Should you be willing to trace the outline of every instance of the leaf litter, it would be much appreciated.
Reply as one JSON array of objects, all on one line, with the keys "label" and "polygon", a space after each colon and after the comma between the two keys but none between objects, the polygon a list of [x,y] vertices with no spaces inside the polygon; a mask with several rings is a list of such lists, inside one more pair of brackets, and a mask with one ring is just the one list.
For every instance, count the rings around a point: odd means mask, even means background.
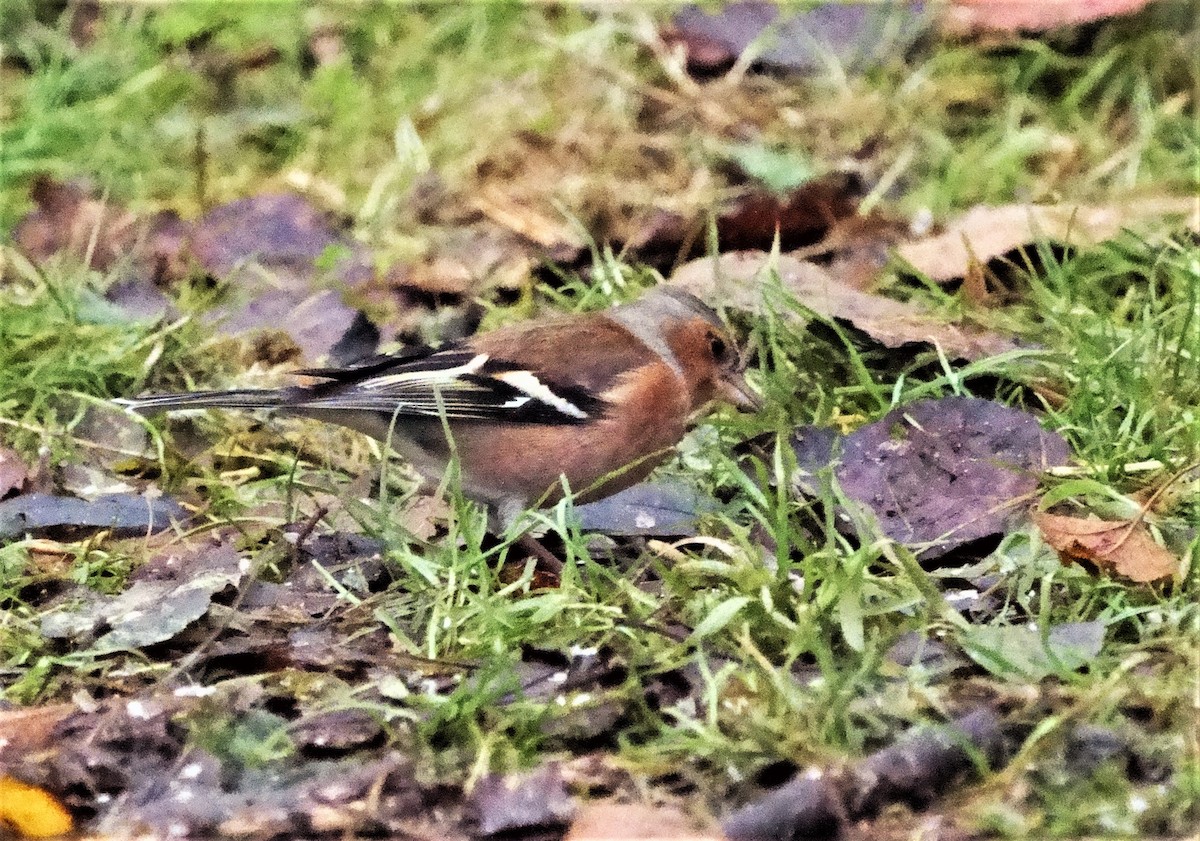
[{"label": "leaf litter", "polygon": [[[784,291],[817,315],[847,323],[886,347],[893,348],[924,344],[940,347],[951,358],[973,360],[1023,348],[1017,339],[970,325],[956,325],[912,302],[904,302],[865,292],[840,282],[823,267],[788,255],[774,255],[759,251],[729,253],[699,259],[680,267],[668,281],[708,301],[719,301],[725,306],[757,314],[764,313],[764,287],[775,274]],[[802,316],[784,310],[784,316],[797,320]]]},{"label": "leaf litter", "polygon": [[686,49],[689,71],[707,73],[727,69],[749,49],[755,65],[774,72],[816,73],[834,62],[852,73],[860,73],[908,50],[927,30],[932,19],[921,2],[886,2],[874,4],[824,3],[802,11],[789,12],[770,3],[746,0],[730,3],[716,11],[690,4],[676,14],[671,28],[665,33],[667,40],[680,42]]},{"label": "leaf litter", "polygon": [[[465,837],[480,827],[460,815],[465,791],[423,783],[411,757],[386,749],[390,724],[363,710],[322,710],[354,681],[366,704],[385,694],[445,699],[476,664],[448,664],[397,650],[399,638],[420,628],[381,625],[370,598],[392,584],[376,544],[354,545],[354,535],[322,534],[299,540],[275,580],[231,580],[214,590],[237,551],[210,570],[194,570],[198,591],[154,561],[124,594],[80,607],[62,645],[93,645],[121,629],[116,641],[164,662],[187,650],[189,672],[172,697],[86,698],[52,738],[65,747],[5,764],[27,778],[71,785],[71,809],[114,832],[133,822],[160,831],[266,837],[279,834],[405,833],[425,837]],[[244,295],[223,313],[231,333],[271,323],[287,326],[301,354],[348,358],[379,341],[370,331],[348,352],[337,348],[364,318],[346,287],[373,303],[393,302],[403,311],[457,309],[502,275],[519,288],[546,259],[574,265],[588,245],[550,199],[572,184],[567,206],[601,242],[630,245],[633,255],[696,253],[696,197],[711,188],[684,167],[666,166],[652,143],[641,149],[625,182],[585,181],[608,164],[604,133],[582,131],[566,141],[526,134],[492,152],[475,173],[479,188],[449,215],[472,234],[397,266],[383,279],[366,276],[374,258],[343,233],[342,224],[297,196],[269,194],[216,208],[195,224],[157,217],[135,238],[138,221],[81,191],[56,198],[60,216],[30,233],[43,253],[64,249],[107,266],[133,242],[153,242],[135,278],[109,288],[109,299],[133,318],[162,317],[172,306],[160,287],[185,276],[184,260]],[[856,248],[869,255],[854,280],[795,255],[780,256],[790,284],[810,311],[859,329],[887,347],[938,345],[952,358],[977,359],[1025,347],[1018,340],[967,324],[950,325],[919,307],[871,294],[885,261],[877,238],[856,227],[861,192],[840,174],[800,185],[790,194],[763,192],[744,171],[715,214],[721,245],[763,249],[749,256],[722,254],[677,281],[698,284],[709,300],[759,313],[761,271],[773,238],[837,261]],[[850,461],[858,468],[889,447],[913,443],[914,458],[895,473],[845,472],[846,484],[862,492],[873,480],[922,498],[938,487],[937,511],[904,511],[901,542],[986,527],[1002,533],[1046,458],[967,429],[975,420],[993,424],[997,403],[971,411],[941,400],[919,428],[895,412],[853,441]],[[794,779],[771,804],[752,803],[746,825],[726,821],[728,837],[781,837],[804,825],[819,835],[896,802],[920,807],[972,769],[964,742],[989,755],[995,745],[996,716],[988,709],[926,740],[903,741],[861,763],[852,783],[831,792],[828,774]],[[630,669],[618,656],[526,651],[519,664],[525,698],[593,692],[600,700],[557,745],[615,735],[629,698],[603,689]],[[527,776],[484,778],[492,788],[481,815],[500,831],[566,824],[574,794],[553,765],[541,765]],[[861,38],[861,8],[826,6],[799,25],[835,39],[806,54],[802,38],[781,41],[777,67],[809,71],[825,51],[851,61],[850,40],[836,41],[838,26]],[[1052,627],[1049,654],[1018,665],[1023,681],[1078,667],[1105,636],[1095,623]],[[604,531],[649,534],[676,505],[668,496],[667,509],[653,496],[600,523]],[[1000,246],[964,231],[951,230],[972,245],[957,250],[945,239],[920,243],[946,263],[925,265],[946,276]],[[661,697],[699,703],[708,689],[694,668],[656,673]],[[580,812],[569,837],[585,838],[643,822],[623,804],[608,807],[597,831]],[[773,17],[725,52],[734,59],[766,29],[796,25],[764,3],[726,6],[730,17],[760,8]],[[137,624],[155,596],[192,620]],[[416,336],[425,329],[394,313],[382,319],[368,324]],[[469,333],[479,322],[474,314],[432,328]],[[709,282],[724,270],[744,277],[734,293]],[[665,808],[642,813],[646,824],[680,826]],[[1028,444],[1037,421],[1028,415],[1008,430]],[[110,663],[132,664],[111,640],[97,651]],[[960,480],[969,488],[960,520],[950,516]],[[1001,646],[1033,646],[1027,628],[1019,628]],[[1044,235],[1027,224],[1022,246]],[[180,727],[217,737],[188,740]],[[326,327],[320,335],[303,336],[304,325]],[[115,677],[103,691],[129,691]],[[270,756],[280,763],[271,769],[254,766]],[[236,692],[225,681],[256,685]],[[994,498],[978,492],[994,480]],[[87,245],[99,231],[105,247]],[[555,797],[535,801],[547,786]]]},{"label": "leaf litter", "polygon": [[918,806],[961,778],[979,772],[978,757],[993,765],[1005,754],[1003,722],[994,710],[983,706],[938,727],[915,728],[892,745],[876,752],[843,773],[813,773],[800,775],[729,815],[722,824],[729,841],[764,841],[768,839],[839,838],[848,822],[873,817],[890,804]]},{"label": "leaf litter", "polygon": [[989,672],[1012,679],[1036,682],[1049,676],[1075,672],[1093,662],[1102,650],[1106,632],[1105,623],[1098,621],[1056,624],[1045,630],[1024,625],[974,625],[961,630],[958,636],[965,652]]},{"label": "leaf litter", "polygon": [[22,492],[29,478],[30,471],[22,458],[14,451],[0,444],[0,500]]},{"label": "leaf litter", "polygon": [[68,496],[37,493],[29,493],[0,502],[0,536],[11,539],[25,534],[54,537],[75,537],[105,531],[121,536],[147,535],[162,531],[187,520],[189,515],[178,503],[169,497],[129,493],[101,494],[91,500]]},{"label": "leaf litter", "polygon": [[1043,472],[1068,460],[1068,443],[1058,434],[1045,431],[1034,416],[992,401],[953,397],[919,401],[896,409],[875,422],[853,432],[841,443],[834,474],[846,496],[870,509],[884,535],[916,550],[921,558],[933,559],[974,540],[1005,533],[1027,515]]},{"label": "leaf litter", "polygon": [[896,251],[903,260],[930,279],[943,283],[964,278],[974,265],[985,264],[1011,254],[1020,262],[1018,252],[1044,242],[1084,247],[1110,240],[1126,229],[1157,229],[1160,233],[1180,224],[1200,233],[1200,212],[1194,198],[1182,196],[1162,196],[1136,199],[1110,206],[1062,205],[1017,205],[972,208],[947,224],[942,232],[918,240],[900,244]]},{"label": "leaf litter", "polygon": [[1044,540],[1058,552],[1064,563],[1080,563],[1105,573],[1118,575],[1137,583],[1148,583],[1169,579],[1179,574],[1182,562],[1172,553],[1155,540],[1142,519],[1117,521],[1040,512],[1033,518]]},{"label": "leaf litter", "polygon": [[165,552],[133,573],[131,586],[117,596],[92,596],[82,606],[66,607],[44,613],[41,620],[41,633],[49,639],[72,639],[95,655],[147,647],[169,640],[208,613],[213,597],[229,588],[237,587],[245,572],[244,563],[228,543],[197,547],[186,553]]},{"label": "leaf litter", "polygon": [[1013,35],[1019,32],[1038,32],[1074,26],[1108,18],[1134,14],[1146,6],[1150,0],[1093,0],[1081,3],[996,3],[989,0],[954,0],[946,14],[943,27],[948,34],[971,35],[998,33]]}]

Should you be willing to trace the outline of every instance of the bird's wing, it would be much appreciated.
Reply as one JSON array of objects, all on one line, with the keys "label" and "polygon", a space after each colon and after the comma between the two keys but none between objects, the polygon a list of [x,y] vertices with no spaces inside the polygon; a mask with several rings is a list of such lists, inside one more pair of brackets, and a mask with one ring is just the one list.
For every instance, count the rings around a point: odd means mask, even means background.
[{"label": "bird's wing", "polygon": [[576,383],[556,381],[519,363],[470,346],[456,345],[440,350],[385,359],[376,359],[365,365],[347,370],[307,371],[310,376],[325,376],[332,381],[293,391],[289,401],[293,408],[330,409],[348,411],[376,411],[403,417],[445,417],[452,420],[497,421],[515,423],[582,424],[604,415],[604,402],[596,393]]}]

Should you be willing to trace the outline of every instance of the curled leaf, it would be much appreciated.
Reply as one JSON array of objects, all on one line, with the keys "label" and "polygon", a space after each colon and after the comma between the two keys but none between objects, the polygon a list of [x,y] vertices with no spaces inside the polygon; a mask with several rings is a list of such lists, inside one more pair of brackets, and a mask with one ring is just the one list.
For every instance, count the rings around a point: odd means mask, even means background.
[{"label": "curled leaf", "polygon": [[1139,583],[1147,583],[1170,578],[1179,570],[1179,560],[1170,552],[1155,541],[1143,522],[1139,520],[1110,521],[1044,513],[1038,513],[1034,519],[1046,543],[1057,551],[1064,563],[1079,562],[1103,572],[1113,573]]}]

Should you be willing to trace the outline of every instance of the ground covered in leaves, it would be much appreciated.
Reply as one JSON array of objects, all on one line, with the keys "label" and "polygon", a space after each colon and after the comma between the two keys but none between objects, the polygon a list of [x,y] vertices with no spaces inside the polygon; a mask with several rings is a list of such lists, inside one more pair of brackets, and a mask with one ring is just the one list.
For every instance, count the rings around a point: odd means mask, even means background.
[{"label": "ground covered in leaves", "polygon": [[[501,838],[1184,837],[1200,821],[1200,628],[1195,557],[1200,541],[1200,32],[1188,3],[994,4],[639,6],[183,4],[153,8],[80,2],[0,5],[0,830],[41,838],[76,829],[108,836]],[[217,412],[137,419],[109,401],[150,391],[281,385],[295,368],[467,335],[550,311],[600,309],[663,282],[689,289],[719,308],[744,341],[764,411],[701,420],[653,480],[604,502],[532,512],[522,521],[565,561],[561,574],[539,568],[448,483],[433,493],[375,442],[320,424]]]}]

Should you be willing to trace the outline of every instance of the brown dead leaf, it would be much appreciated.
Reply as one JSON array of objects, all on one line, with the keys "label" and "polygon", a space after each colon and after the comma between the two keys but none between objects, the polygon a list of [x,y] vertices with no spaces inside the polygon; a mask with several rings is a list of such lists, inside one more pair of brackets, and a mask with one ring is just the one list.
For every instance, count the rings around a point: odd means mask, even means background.
[{"label": "brown dead leaf", "polygon": [[428,254],[419,260],[393,264],[381,278],[365,287],[362,301],[367,304],[384,334],[396,336],[407,343],[424,344],[452,341],[473,334],[484,311],[478,301],[491,289],[518,289],[530,283],[530,273],[539,258],[540,250],[515,233],[485,220],[473,223],[439,222],[446,226],[432,235]]},{"label": "brown dead leaf", "polygon": [[[88,186],[81,182],[61,182],[48,177],[36,179],[30,191],[36,208],[25,216],[15,229],[14,240],[33,262],[41,262],[56,254],[64,253],[100,271],[107,271],[118,265],[125,267],[118,292],[121,300],[110,299],[127,311],[131,289],[145,298],[154,294],[142,291],[160,279],[181,276],[187,271],[181,248],[189,226],[168,210],[143,219],[105,199],[95,197]],[[145,303],[132,308],[135,315],[149,308]],[[149,306],[157,314],[161,312],[161,301]]]},{"label": "brown dead leaf", "polygon": [[909,223],[877,210],[865,215],[854,214],[835,221],[820,242],[792,251],[792,256],[829,265],[827,270],[848,286],[867,291],[874,288],[895,247],[908,238]]},{"label": "brown dead leaf", "polygon": [[[853,225],[861,196],[861,186],[853,173],[836,172],[808,181],[785,195],[758,186],[747,189],[722,207],[715,222],[721,251],[771,248],[777,237],[783,250],[821,245],[820,253],[828,253],[836,248],[860,244]],[[687,213],[669,213],[659,210],[641,223],[623,243],[626,248],[649,260],[662,255],[673,255],[682,259],[703,252],[706,218],[698,211]]]},{"label": "brown dead leaf", "polygon": [[445,305],[457,305],[476,288],[477,281],[468,265],[452,256],[438,255],[427,261],[410,266],[399,266],[388,274],[386,279],[390,287],[413,305],[424,305],[430,308]]},{"label": "brown dead leaf", "polygon": [[405,509],[401,518],[401,523],[412,535],[421,540],[429,540],[444,531],[445,526],[451,515],[451,509],[444,497],[439,494],[423,494],[415,497]]},{"label": "brown dead leaf", "polygon": [[0,499],[4,498],[15,492],[18,493],[22,491],[29,477],[29,468],[17,454],[6,447],[0,446]]},{"label": "brown dead leaf", "polygon": [[399,297],[401,305],[406,308],[415,307],[433,308],[462,305],[464,301],[492,286],[518,287],[528,282],[528,277],[538,258],[539,251],[517,234],[489,222],[470,225],[457,225],[452,230],[438,232],[427,256],[419,261],[395,264],[385,275],[381,286]]},{"label": "brown dead leaf", "polygon": [[72,702],[36,707],[7,710],[0,710],[0,766],[37,752],[49,746],[54,738],[54,728],[76,709]]},{"label": "brown dead leaf", "polygon": [[1114,573],[1138,583],[1147,583],[1170,578],[1179,571],[1180,563],[1178,559],[1155,541],[1143,521],[1110,521],[1044,513],[1038,513],[1033,517],[1046,543],[1058,551],[1064,563],[1079,562],[1103,572]]},{"label": "brown dead leaf", "polygon": [[1200,212],[1194,197],[1171,196],[1137,200],[1114,206],[1052,205],[1011,205],[996,207],[977,206],[948,224],[942,233],[898,246],[897,253],[914,268],[935,281],[946,282],[963,278],[975,262],[984,263],[1042,239],[1081,246],[1093,245],[1112,238],[1125,228],[1144,228],[1183,218],[1192,230],[1200,232]]},{"label": "brown dead leaf", "polygon": [[104,271],[131,248],[138,236],[137,221],[131,213],[106,201],[92,198],[87,188],[79,183],[58,181],[44,176],[35,181],[30,193],[37,207],[19,223],[14,233],[15,240],[31,259],[40,262],[61,251],[66,251],[80,259],[86,258],[94,269]]},{"label": "brown dead leaf", "polygon": [[828,176],[807,182],[782,198],[766,190],[754,190],[739,198],[734,205],[721,213],[717,220],[718,237],[723,250],[741,250],[751,248],[769,249],[777,234],[783,250],[809,244],[823,239],[838,221],[851,217],[856,213],[860,197],[860,189],[854,176],[848,173],[833,173]]},{"label": "brown dead leaf", "polygon": [[550,252],[562,250],[571,251],[582,249],[584,245],[578,234],[561,214],[550,215],[526,204],[507,194],[499,184],[493,183],[485,185],[470,204],[497,224],[525,238]]},{"label": "brown dead leaf", "polygon": [[1149,0],[1039,0],[1035,2],[998,2],[994,0],[955,0],[945,14],[942,27],[949,34],[960,36],[992,32],[1040,32],[1138,12],[1148,4]]},{"label": "brown dead leaf", "polygon": [[596,801],[583,807],[569,829],[563,841],[675,841],[723,841],[726,837],[719,829],[712,827],[704,828],[676,809],[638,804],[623,804],[610,801]]},{"label": "brown dead leaf", "polygon": [[670,283],[684,288],[706,301],[758,313],[763,309],[762,288],[767,270],[773,267],[778,270],[782,286],[808,308],[826,317],[847,321],[886,347],[896,348],[909,343],[938,344],[950,357],[973,360],[1017,349],[1021,346],[1012,338],[967,325],[949,324],[934,314],[913,303],[905,303],[860,291],[841,283],[822,267],[785,254],[775,258],[762,251],[745,251],[698,259],[682,266],[670,279]]}]

